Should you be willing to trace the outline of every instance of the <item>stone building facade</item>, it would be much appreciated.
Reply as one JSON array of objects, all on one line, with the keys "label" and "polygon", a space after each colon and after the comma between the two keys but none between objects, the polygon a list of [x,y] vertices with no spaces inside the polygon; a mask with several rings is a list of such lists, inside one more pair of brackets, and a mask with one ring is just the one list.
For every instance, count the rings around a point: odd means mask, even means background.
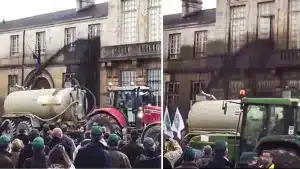
[{"label": "stone building facade", "polygon": [[[76,9],[72,9],[9,21],[0,24],[0,74],[1,78],[0,87],[0,96],[6,96],[13,88],[16,83],[24,85],[30,88],[59,88],[64,87],[66,79],[72,76],[79,80],[80,84],[89,87],[97,97],[99,106],[103,106],[106,102],[106,91],[108,84],[119,85],[127,85],[133,82],[139,85],[149,85],[155,90],[160,90],[160,54],[161,19],[159,15],[161,11],[160,0],[110,0],[105,3],[95,4],[93,0],[73,0],[77,5]],[[33,58],[33,53],[38,54],[38,46],[40,46],[41,56],[41,63],[37,64],[37,59]]]},{"label": "stone building facade", "polygon": [[300,17],[300,1],[298,0],[223,0],[217,0],[217,5],[215,9],[202,9],[202,1],[182,0],[183,13],[164,16],[164,32],[163,39],[165,95],[166,104],[172,109],[178,106],[180,110],[186,117],[192,103],[196,100],[196,96],[200,89],[213,94],[219,99],[234,99],[239,98],[239,89],[246,89],[248,96],[257,97],[280,97],[281,89],[286,85],[292,85],[300,88],[300,79],[298,66],[299,62],[299,35],[295,32],[299,32],[300,26],[297,21]]}]

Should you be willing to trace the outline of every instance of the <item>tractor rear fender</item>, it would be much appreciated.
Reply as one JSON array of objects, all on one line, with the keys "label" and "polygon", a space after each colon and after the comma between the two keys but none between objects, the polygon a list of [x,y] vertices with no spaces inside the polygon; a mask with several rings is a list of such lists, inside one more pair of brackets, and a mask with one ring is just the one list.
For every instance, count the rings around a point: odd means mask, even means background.
[{"label": "tractor rear fender", "polygon": [[300,146],[300,144],[298,136],[290,135],[277,135],[273,136],[267,136],[261,139],[257,144],[255,148],[256,153],[260,153],[264,150],[271,150],[280,149],[284,149],[288,151],[295,151],[295,153],[299,154]]},{"label": "tractor rear fender", "polygon": [[104,113],[110,115],[118,121],[119,125],[123,128],[127,126],[128,125],[127,120],[123,113],[122,113],[118,110],[114,108],[99,108],[101,109],[96,109],[91,113],[87,116],[87,120],[88,120],[92,117],[98,114]]},{"label": "tractor rear fender", "polygon": [[144,138],[144,136],[147,131],[148,130],[153,127],[156,126],[161,125],[161,122],[154,122],[150,124],[145,127],[143,131],[141,137],[143,138],[141,140],[145,139]]}]

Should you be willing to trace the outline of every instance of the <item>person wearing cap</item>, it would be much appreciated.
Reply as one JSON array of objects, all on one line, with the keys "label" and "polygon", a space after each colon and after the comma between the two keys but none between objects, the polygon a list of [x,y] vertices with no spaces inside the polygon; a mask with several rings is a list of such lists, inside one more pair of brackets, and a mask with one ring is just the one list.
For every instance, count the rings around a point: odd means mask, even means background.
[{"label": "person wearing cap", "polygon": [[196,153],[193,148],[189,147],[188,147],[184,150],[183,155],[183,163],[178,167],[176,168],[181,169],[198,169],[198,167],[196,163]]},{"label": "person wearing cap", "polygon": [[74,161],[74,166],[77,168],[111,168],[112,164],[111,158],[107,151],[100,142],[100,141],[103,136],[103,131],[102,127],[98,126],[93,126],[91,130],[91,142],[79,149]]},{"label": "person wearing cap", "polygon": [[19,166],[16,168],[23,168],[24,161],[28,158],[32,157],[33,155],[32,143],[36,137],[39,137],[39,131],[36,129],[31,129],[29,132],[28,137],[29,135],[29,141],[28,145],[25,145],[23,149],[22,149],[20,153],[18,162],[17,166]]},{"label": "person wearing cap", "polygon": [[33,156],[29,158],[27,158],[24,162],[24,168],[47,168],[46,161],[47,158],[45,153],[44,151],[45,145],[44,140],[43,138],[39,136],[34,139],[32,143]]},{"label": "person wearing cap", "polygon": [[230,162],[226,156],[227,156],[228,152],[227,142],[222,140],[218,140],[215,142],[214,151],[214,156],[211,162],[210,161],[206,167],[207,168],[234,168],[234,167]]},{"label": "person wearing cap", "polygon": [[61,144],[64,146],[65,150],[67,153],[70,159],[73,160],[73,155],[75,148],[73,151],[72,146],[68,141],[67,143],[64,139],[63,141],[63,133],[61,129],[59,128],[54,128],[52,132],[52,140],[48,143],[47,147],[48,145],[49,150],[47,151],[47,155],[56,145]]},{"label": "person wearing cap", "polygon": [[173,169],[175,165],[175,164],[181,157],[183,153],[183,151],[181,147],[177,141],[171,138],[169,138],[168,141],[165,142],[164,153],[165,151],[164,158],[169,161],[170,165],[171,165]]},{"label": "person wearing cap", "polygon": [[258,158],[259,160],[257,153],[255,152],[244,152],[241,156],[237,164],[238,168],[259,168],[258,165]]},{"label": "person wearing cap", "polygon": [[121,148],[121,152],[122,152],[127,156],[129,160],[131,165],[133,165],[138,156],[140,156],[143,152],[143,146],[137,142],[138,139],[140,135],[138,131],[136,130],[132,130],[131,135],[130,133],[131,137],[130,142],[125,145]]},{"label": "person wearing cap", "polygon": [[161,158],[156,156],[156,151],[155,153],[156,147],[155,143],[153,139],[149,137],[145,137],[143,141],[143,145],[144,149],[143,154],[140,155],[137,159],[133,166],[133,168],[161,168]]},{"label": "person wearing cap", "polygon": [[109,148],[108,147],[108,152],[111,157],[113,162],[112,164],[112,168],[131,168],[131,165],[129,160],[127,156],[123,153],[119,151],[118,147],[120,143],[121,140],[119,136],[115,134],[111,134],[108,138],[107,141]]},{"label": "person wearing cap", "polygon": [[29,139],[29,138],[25,129],[23,128],[22,127],[19,131],[19,133],[16,138],[22,141],[24,145],[28,145]]},{"label": "person wearing cap", "polygon": [[42,128],[42,132],[41,130],[40,135],[44,140],[46,146],[49,142],[50,142],[52,138],[51,135],[51,131],[49,125],[45,123]]},{"label": "person wearing cap", "polygon": [[14,166],[11,158],[12,156],[10,152],[9,154],[10,144],[11,138],[9,136],[2,134],[0,137],[0,168],[14,168]]}]

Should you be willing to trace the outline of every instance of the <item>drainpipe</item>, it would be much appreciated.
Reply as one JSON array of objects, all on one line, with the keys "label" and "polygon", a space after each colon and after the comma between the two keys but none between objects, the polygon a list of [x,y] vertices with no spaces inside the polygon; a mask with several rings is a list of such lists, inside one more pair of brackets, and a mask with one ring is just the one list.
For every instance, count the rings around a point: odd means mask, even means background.
[{"label": "drainpipe", "polygon": [[26,33],[25,29],[23,32],[23,52],[22,61],[21,68],[22,66],[21,79],[21,83],[23,87],[24,84],[24,66],[25,52],[25,31]]}]

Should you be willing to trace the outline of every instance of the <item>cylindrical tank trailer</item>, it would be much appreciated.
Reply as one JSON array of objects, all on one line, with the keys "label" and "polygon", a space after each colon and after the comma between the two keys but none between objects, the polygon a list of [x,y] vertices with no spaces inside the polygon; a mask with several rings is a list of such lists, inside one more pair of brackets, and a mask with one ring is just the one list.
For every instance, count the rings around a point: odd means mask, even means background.
[{"label": "cylindrical tank trailer", "polygon": [[[206,101],[199,101],[194,104],[191,108],[188,117],[187,121],[189,128],[190,132],[203,130],[207,131],[212,130],[210,131],[227,130],[232,130],[232,131],[236,130],[238,123],[240,110],[240,106],[239,104],[231,103],[227,103],[227,112],[225,115],[222,108],[223,102],[225,100],[208,100]],[[230,100],[237,103],[240,103],[240,100]]]},{"label": "cylindrical tank trailer", "polygon": [[[9,119],[13,127],[17,126],[16,129],[12,129],[14,133],[21,127],[27,124],[29,125],[28,120],[34,121],[34,123],[30,121],[30,125],[35,125],[32,127],[39,127],[43,122],[54,123],[58,121],[71,121],[76,122],[81,120],[85,117],[87,109],[87,100],[85,90],[80,90],[82,89],[75,87],[70,88],[54,89],[27,90],[17,91],[11,93],[5,98],[4,105],[4,113],[1,120]],[[24,122],[19,125],[23,120],[27,121],[25,124]]]}]

